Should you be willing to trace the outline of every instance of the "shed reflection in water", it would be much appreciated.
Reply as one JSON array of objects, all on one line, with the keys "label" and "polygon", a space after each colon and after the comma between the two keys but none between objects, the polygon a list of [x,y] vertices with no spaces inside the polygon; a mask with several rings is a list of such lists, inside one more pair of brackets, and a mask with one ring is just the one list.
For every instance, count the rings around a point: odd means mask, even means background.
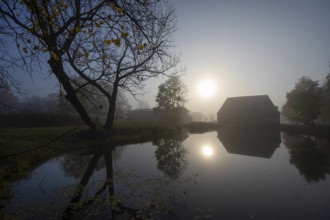
[{"label": "shed reflection in water", "polygon": [[279,129],[255,129],[251,128],[247,129],[241,129],[224,129],[218,132],[218,137],[221,142],[229,154],[230,153],[251,156],[267,158],[271,158],[275,151],[279,146],[281,142],[281,135]]},{"label": "shed reflection in water", "polygon": [[[246,132],[238,133],[233,132],[212,132],[187,136],[183,133],[175,137],[161,139],[141,144],[134,144],[121,147],[104,147],[88,155],[66,155],[50,161],[33,171],[29,179],[15,183],[13,191],[21,193],[9,202],[4,210],[16,218],[29,219],[51,219],[55,218],[72,219],[144,219],[148,218],[165,219],[191,219],[195,218],[230,219],[328,219],[330,212],[328,208],[330,202],[329,157],[329,146],[325,140],[315,140],[305,137],[298,137],[283,135],[284,143],[280,144],[279,133],[267,134]],[[67,196],[57,197],[63,193]],[[37,207],[43,207],[43,211]]]}]

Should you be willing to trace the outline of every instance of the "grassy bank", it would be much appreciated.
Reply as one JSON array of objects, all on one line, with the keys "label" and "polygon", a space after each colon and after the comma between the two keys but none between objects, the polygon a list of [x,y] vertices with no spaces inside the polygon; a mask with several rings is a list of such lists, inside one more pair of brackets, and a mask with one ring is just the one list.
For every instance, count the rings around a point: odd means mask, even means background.
[{"label": "grassy bank", "polygon": [[82,121],[78,115],[70,114],[53,113],[37,112],[20,112],[22,113],[4,114],[0,114],[0,128],[24,128],[45,127],[49,127],[70,126],[76,126],[83,125]]},{"label": "grassy bank", "polygon": [[20,128],[0,128],[0,158],[10,155],[15,154],[33,149],[46,148],[58,151],[69,151],[92,147],[96,147],[99,145],[118,145],[132,142],[152,140],[152,139],[176,131],[173,129],[160,126],[159,124],[146,122],[120,122],[116,124],[113,134],[108,137],[97,137],[92,135],[87,127],[83,126],[48,127]]}]

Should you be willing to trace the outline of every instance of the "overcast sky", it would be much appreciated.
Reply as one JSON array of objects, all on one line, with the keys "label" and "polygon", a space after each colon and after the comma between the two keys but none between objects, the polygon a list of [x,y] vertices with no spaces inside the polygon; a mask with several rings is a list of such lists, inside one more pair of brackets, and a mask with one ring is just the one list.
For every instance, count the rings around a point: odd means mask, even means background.
[{"label": "overcast sky", "polygon": [[[208,115],[216,113],[227,97],[268,94],[275,104],[280,107],[284,104],[286,92],[290,91],[299,77],[304,76],[309,76],[314,80],[319,80],[321,84],[329,71],[330,53],[330,0],[324,0],[228,0],[173,0],[178,20],[178,29],[174,37],[176,47],[175,51],[181,54],[181,66],[186,67],[187,71],[183,79],[189,90],[187,107],[191,112],[200,111]],[[53,77],[47,78],[47,74],[34,76],[34,81],[18,72],[17,76],[23,83],[23,87],[32,94],[46,95],[56,86]],[[217,83],[216,95],[206,99],[197,95],[197,88],[198,82],[208,77]],[[140,99],[147,101],[152,108],[155,104],[154,100],[158,90],[158,85],[167,79],[161,78],[157,80],[151,80],[147,85],[145,91],[150,91]]]}]

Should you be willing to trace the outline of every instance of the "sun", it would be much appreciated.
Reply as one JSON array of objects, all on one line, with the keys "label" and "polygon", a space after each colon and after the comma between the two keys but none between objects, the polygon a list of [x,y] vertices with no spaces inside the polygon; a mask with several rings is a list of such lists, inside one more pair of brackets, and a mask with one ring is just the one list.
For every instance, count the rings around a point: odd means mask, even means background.
[{"label": "sun", "polygon": [[208,145],[206,145],[202,147],[202,154],[206,157],[211,157],[214,153],[213,148]]},{"label": "sun", "polygon": [[203,97],[204,98],[208,98],[212,97],[215,93],[217,89],[217,85],[214,80],[208,79],[204,79],[198,83],[197,91],[199,96]]}]

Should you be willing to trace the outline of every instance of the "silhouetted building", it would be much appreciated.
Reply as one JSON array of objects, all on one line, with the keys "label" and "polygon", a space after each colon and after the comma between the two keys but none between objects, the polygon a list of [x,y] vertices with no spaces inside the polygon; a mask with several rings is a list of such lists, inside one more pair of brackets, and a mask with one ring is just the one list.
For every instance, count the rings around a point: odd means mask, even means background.
[{"label": "silhouetted building", "polygon": [[234,97],[227,98],[217,114],[217,119],[219,124],[219,128],[221,129],[234,127],[238,127],[242,128],[247,127],[260,127],[275,128],[279,127],[280,123],[280,112],[278,111],[278,107],[273,104],[268,95],[260,95],[256,96],[252,96]]},{"label": "silhouetted building", "polygon": [[278,129],[267,130],[263,129],[238,129],[234,128],[228,129],[229,128],[218,131],[218,137],[220,141],[223,145],[227,152],[233,154],[238,154],[248,156],[260,157],[265,158],[271,158],[271,157],[275,151],[279,146],[281,142],[280,130]]}]

